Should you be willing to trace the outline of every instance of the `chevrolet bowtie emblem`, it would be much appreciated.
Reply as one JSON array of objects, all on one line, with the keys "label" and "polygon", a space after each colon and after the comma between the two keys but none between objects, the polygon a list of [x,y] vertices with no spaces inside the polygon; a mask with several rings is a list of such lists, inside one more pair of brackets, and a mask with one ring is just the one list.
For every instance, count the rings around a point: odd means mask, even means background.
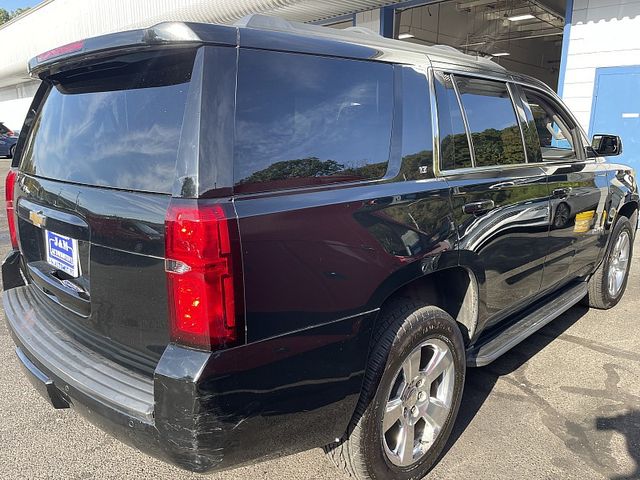
[{"label": "chevrolet bowtie emblem", "polygon": [[30,211],[29,216],[30,221],[35,225],[39,227],[43,226],[46,220],[46,216],[41,213],[43,212],[40,212]]}]

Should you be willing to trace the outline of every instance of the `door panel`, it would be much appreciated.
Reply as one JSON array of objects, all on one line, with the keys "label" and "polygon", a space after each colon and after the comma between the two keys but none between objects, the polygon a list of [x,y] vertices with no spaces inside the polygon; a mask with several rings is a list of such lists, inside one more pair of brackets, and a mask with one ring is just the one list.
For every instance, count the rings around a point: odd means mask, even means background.
[{"label": "door panel", "polygon": [[[492,319],[487,323],[493,324],[538,293],[542,279],[543,265],[548,246],[547,239],[549,224],[549,201],[546,177],[539,167],[525,165],[503,171],[480,171],[450,176],[448,180],[451,186],[454,218],[458,230],[461,261],[473,263],[476,274],[484,278],[484,320]],[[465,213],[465,205],[493,201],[493,208],[475,213]]]},{"label": "door panel", "polygon": [[584,146],[586,142],[579,128],[556,99],[542,92],[524,88],[522,94],[527,120],[533,126],[530,130],[538,140],[541,149],[542,167],[548,177],[550,197],[550,219],[549,248],[545,262],[542,288],[546,289],[591,272],[602,247],[604,213],[609,192],[606,169],[606,165],[586,158]]},{"label": "door panel", "polygon": [[[549,210],[549,195],[546,174],[538,166],[528,165],[523,132],[517,118],[512,91],[505,82],[436,73],[435,77],[439,124],[441,165],[446,167],[444,173],[451,188],[454,221],[457,229],[461,263],[472,268],[479,282],[479,329],[496,323],[522,307],[538,293],[541,285],[544,260],[548,248]],[[469,165],[473,168],[458,169],[458,165]]]},{"label": "door panel", "polygon": [[543,288],[550,287],[565,279],[584,274],[592,268],[602,247],[601,242],[603,234],[603,217],[609,192],[606,172],[601,164],[591,161],[547,166],[543,167],[548,176],[551,195],[550,249],[545,264]]}]

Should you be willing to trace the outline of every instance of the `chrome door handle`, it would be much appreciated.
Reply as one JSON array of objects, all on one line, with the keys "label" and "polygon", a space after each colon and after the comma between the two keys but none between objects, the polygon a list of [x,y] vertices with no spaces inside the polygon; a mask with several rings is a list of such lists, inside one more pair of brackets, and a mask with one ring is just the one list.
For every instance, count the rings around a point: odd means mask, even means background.
[{"label": "chrome door handle", "polygon": [[558,188],[553,190],[552,194],[553,198],[564,198],[568,197],[572,189],[568,188]]},{"label": "chrome door handle", "polygon": [[463,212],[466,214],[473,214],[475,215],[484,213],[495,208],[495,204],[493,200],[488,199],[486,200],[482,200],[468,203],[463,206]]}]

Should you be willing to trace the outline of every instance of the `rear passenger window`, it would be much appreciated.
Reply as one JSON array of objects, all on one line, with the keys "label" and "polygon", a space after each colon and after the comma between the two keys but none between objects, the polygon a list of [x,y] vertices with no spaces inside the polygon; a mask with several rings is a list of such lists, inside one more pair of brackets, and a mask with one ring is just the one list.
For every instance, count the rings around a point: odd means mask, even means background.
[{"label": "rear passenger window", "polygon": [[389,64],[276,52],[243,50],[240,57],[238,75],[234,176],[237,192],[253,192],[338,182],[377,179],[385,175],[389,156],[393,105],[393,66]]},{"label": "rear passenger window", "polygon": [[521,133],[514,107],[505,83],[480,79],[474,79],[456,76],[455,78],[463,107],[466,114],[475,154],[475,166],[480,167],[498,165],[525,163],[525,156]]},{"label": "rear passenger window", "polygon": [[472,163],[467,136],[458,100],[452,83],[453,79],[451,75],[439,72],[435,72],[435,86],[437,105],[440,146],[441,170],[447,170],[472,167]]}]

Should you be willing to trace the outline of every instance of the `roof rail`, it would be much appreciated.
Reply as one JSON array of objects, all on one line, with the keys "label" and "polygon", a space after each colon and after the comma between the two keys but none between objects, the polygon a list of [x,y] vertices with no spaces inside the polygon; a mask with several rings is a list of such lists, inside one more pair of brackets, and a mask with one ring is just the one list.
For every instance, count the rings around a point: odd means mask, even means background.
[{"label": "roof rail", "polygon": [[343,30],[346,31],[365,35],[369,36],[385,38],[383,36],[378,33],[366,27],[352,26],[353,27],[348,27]]},{"label": "roof rail", "polygon": [[448,45],[440,44],[436,44],[431,46],[433,48],[441,49],[442,50],[447,50],[456,53],[460,54],[464,54],[465,53],[455,47]]},{"label": "roof rail", "polygon": [[291,22],[279,17],[271,16],[260,14],[250,14],[236,21],[233,25],[239,27],[253,28],[280,31],[295,31],[295,29]]},{"label": "roof rail", "polygon": [[[291,21],[278,17],[261,14],[253,14],[246,16],[234,23],[234,26],[240,27],[262,29],[277,31],[284,31],[302,33],[314,33],[318,34],[327,33],[327,27],[299,22]],[[381,35],[368,28],[358,26],[354,26],[339,30],[330,30],[334,36],[353,36],[349,34],[365,35],[371,37],[376,37],[384,39]]]},{"label": "roof rail", "polygon": [[327,38],[356,41],[363,41],[367,36],[367,43],[393,48],[435,54],[448,52],[463,61],[484,64],[503,71],[504,68],[489,58],[464,53],[454,47],[446,45],[439,45],[429,46],[403,42],[399,40],[387,38],[367,28],[355,26],[344,29],[332,29],[327,27],[299,22],[289,21],[282,18],[260,14],[251,14],[235,22],[233,26],[267,30],[321,36]]}]

